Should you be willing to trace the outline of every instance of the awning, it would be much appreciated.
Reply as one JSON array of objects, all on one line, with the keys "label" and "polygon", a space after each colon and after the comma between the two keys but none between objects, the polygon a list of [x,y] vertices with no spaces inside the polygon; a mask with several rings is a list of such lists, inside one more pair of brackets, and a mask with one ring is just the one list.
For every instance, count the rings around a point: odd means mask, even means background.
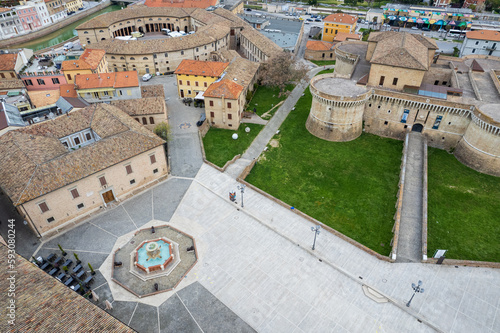
[{"label": "awning", "polygon": [[396,16],[395,16],[392,15],[387,17],[391,20],[396,20]]},{"label": "awning", "polygon": [[461,22],[460,22],[456,25],[461,26],[466,26],[467,24],[468,23],[463,21]]},{"label": "awning", "polygon": [[424,21],[420,18],[419,17],[416,21],[416,23],[424,23]]},{"label": "awning", "polygon": [[457,23],[454,21],[450,21],[449,23],[450,25],[454,25]]},{"label": "awning", "polygon": [[408,18],[404,16],[400,16],[402,17],[399,17],[399,20],[404,22],[408,20]]},{"label": "awning", "polygon": [[434,24],[439,25],[444,25],[447,23],[443,20],[439,20]]},{"label": "awning", "polygon": [[202,90],[200,93],[199,91],[194,99],[203,100],[204,100],[204,93]]},{"label": "awning", "polygon": [[17,96],[21,94],[21,92],[19,91],[9,91],[7,94],[7,96]]},{"label": "awning", "polygon": [[416,22],[416,18],[412,17],[413,18],[409,18],[408,21],[408,22],[412,23]]},{"label": "awning", "polygon": [[431,24],[433,24],[437,21],[434,19],[433,19],[429,20],[430,25]]}]

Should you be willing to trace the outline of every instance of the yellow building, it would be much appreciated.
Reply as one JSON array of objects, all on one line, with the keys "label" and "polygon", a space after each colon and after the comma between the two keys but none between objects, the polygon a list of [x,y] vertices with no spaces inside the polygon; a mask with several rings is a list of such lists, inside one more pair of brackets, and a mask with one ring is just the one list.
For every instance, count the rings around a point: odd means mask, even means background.
[{"label": "yellow building", "polygon": [[199,92],[205,92],[210,85],[217,80],[218,80],[226,68],[229,64],[229,63],[222,62],[202,61],[194,60],[182,60],[175,72],[177,80],[178,93],[181,98],[188,97],[194,98]]},{"label": "yellow building", "polygon": [[78,8],[82,8],[83,6],[82,0],[67,0],[65,4],[66,10],[68,13],[71,12],[76,12],[80,9]]},{"label": "yellow building", "polygon": [[340,32],[346,33],[350,34],[355,32],[356,27],[357,17],[342,13],[338,13],[327,16],[324,20],[324,26],[322,36],[322,41],[333,42],[336,35]]},{"label": "yellow building", "polygon": [[98,49],[86,49],[84,53],[80,57],[78,60],[71,60],[63,61],[61,69],[65,76],[68,83],[74,83],[74,76],[81,74],[106,73],[108,72],[108,67],[107,62],[105,56],[105,51]]}]

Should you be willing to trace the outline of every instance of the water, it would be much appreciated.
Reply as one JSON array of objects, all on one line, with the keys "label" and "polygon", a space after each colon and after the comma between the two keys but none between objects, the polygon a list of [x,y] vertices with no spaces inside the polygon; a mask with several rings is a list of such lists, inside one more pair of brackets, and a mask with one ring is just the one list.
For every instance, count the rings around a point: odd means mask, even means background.
[{"label": "water", "polygon": [[145,260],[148,258],[146,250],[146,247],[147,243],[142,246],[138,251],[138,263],[144,267],[146,268],[157,265],[163,264],[170,256],[169,244],[161,240],[160,240],[155,243],[158,243],[161,247],[160,251],[162,259],[158,258],[157,258],[147,261]]},{"label": "water", "polygon": [[59,44],[73,37],[77,36],[76,27],[92,18],[105,13],[122,9],[119,5],[111,5],[95,13],[66,26],[65,27],[54,32],[29,42],[14,45],[7,47],[12,49],[17,48],[29,48],[35,51]]}]

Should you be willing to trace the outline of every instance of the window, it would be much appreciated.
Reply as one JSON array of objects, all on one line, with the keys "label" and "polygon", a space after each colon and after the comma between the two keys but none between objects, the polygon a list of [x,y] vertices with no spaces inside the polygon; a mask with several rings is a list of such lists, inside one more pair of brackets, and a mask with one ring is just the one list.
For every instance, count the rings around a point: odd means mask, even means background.
[{"label": "window", "polygon": [[198,81],[195,81],[195,86],[198,86]]},{"label": "window", "polygon": [[228,114],[228,120],[232,120],[232,114]]},{"label": "window", "polygon": [[475,45],[479,45],[479,41],[477,41],[476,40]]},{"label": "window", "polygon": [[147,125],[147,121],[146,117],[142,117],[142,123],[143,125]]},{"label": "window", "polygon": [[474,49],[473,48],[472,53],[475,53],[476,49]]},{"label": "window", "polygon": [[384,84],[385,76],[381,76],[380,78],[379,85],[383,86],[382,85]]},{"label": "window", "polygon": [[78,198],[80,196],[78,191],[75,187],[74,189],[71,189],[70,192],[73,198],[74,199]]},{"label": "window", "polygon": [[105,176],[101,176],[98,178],[101,186],[103,186],[107,185],[107,180],[106,182]]},{"label": "window", "polygon": [[71,75],[69,74],[67,74],[68,80],[71,80]]},{"label": "window", "polygon": [[190,86],[190,81],[187,81],[186,85],[187,83],[187,86]]},{"label": "window", "polygon": [[52,83],[55,84],[60,84],[59,79],[57,78],[52,78]]},{"label": "window", "polygon": [[155,154],[151,155],[150,156],[150,160],[151,164],[152,164],[156,163],[156,159]]},{"label": "window", "polygon": [[150,124],[155,124],[154,119],[153,117],[149,117],[149,120]]},{"label": "window", "polygon": [[204,87],[207,87],[207,82],[204,82]]},{"label": "window", "polygon": [[168,57],[168,53],[165,53],[164,56],[167,57]]},{"label": "window", "polygon": [[127,175],[132,173],[133,172],[132,169],[131,165],[126,165],[125,167]]},{"label": "window", "polygon": [[392,83],[393,85],[397,85],[398,79],[399,78],[394,78]]},{"label": "window", "polygon": [[231,104],[229,101],[227,104],[227,108],[231,108]]},{"label": "window", "polygon": [[143,60],[148,60],[148,58],[147,57],[143,57]]},{"label": "window", "polygon": [[135,60],[135,58],[134,57],[130,57],[130,60]]},{"label": "window", "polygon": [[90,133],[86,133],[85,136],[86,140],[91,140],[91,134]]},{"label": "window", "polygon": [[158,169],[154,169],[153,172],[154,174],[158,173]]},{"label": "window", "polygon": [[181,79],[180,81],[179,79],[179,85],[182,85],[183,84]]},{"label": "window", "polygon": [[181,55],[184,55],[184,51],[181,51]]},{"label": "window", "polygon": [[[213,101],[211,99],[209,102],[209,106],[213,107],[214,105]],[[210,113],[213,114],[213,113],[214,112]]]},{"label": "window", "polygon": [[26,81],[25,79],[25,83],[28,87],[28,85],[33,85],[32,80],[31,79],[27,79]]},{"label": "window", "polygon": [[130,180],[130,184],[132,185],[135,184],[135,179],[131,179],[133,180]]},{"label": "window", "polygon": [[44,212],[49,211],[48,204],[47,206],[46,202],[41,202],[43,203],[39,203],[38,205],[41,211],[41,213],[46,213]]},{"label": "window", "polygon": [[75,145],[79,145],[81,143],[79,138],[78,137],[74,137],[73,140],[75,144]]},{"label": "window", "polygon": [[39,85],[45,85],[44,79],[37,79],[38,86]]},{"label": "window", "polygon": [[135,118],[136,121],[139,122],[140,122],[139,118]]},{"label": "window", "polygon": [[214,112],[210,112],[210,117],[214,118],[212,117],[214,117]]},{"label": "window", "polygon": [[406,109],[405,108],[401,121],[402,123],[406,123],[407,119],[409,115],[410,110]]},{"label": "window", "polygon": [[54,221],[55,221],[54,217],[51,217],[47,219],[47,222],[50,223]]},{"label": "window", "polygon": [[433,129],[438,129],[443,117],[441,116],[437,116],[434,124],[432,128]]},{"label": "window", "polygon": [[84,204],[82,203],[81,203],[77,205],[77,208],[80,209],[84,208]]}]

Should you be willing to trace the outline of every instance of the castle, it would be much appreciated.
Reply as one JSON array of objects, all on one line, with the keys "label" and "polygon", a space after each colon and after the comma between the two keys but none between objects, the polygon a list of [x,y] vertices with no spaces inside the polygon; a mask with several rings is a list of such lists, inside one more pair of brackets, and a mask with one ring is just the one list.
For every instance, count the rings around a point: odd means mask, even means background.
[{"label": "castle", "polygon": [[364,131],[382,136],[403,139],[407,131],[421,131],[431,146],[452,151],[458,160],[475,170],[500,177],[500,70],[500,59],[486,56],[455,58],[436,55],[437,46],[434,40],[420,35],[392,32],[372,32],[367,43],[355,41],[341,43],[335,50],[336,60],[335,74],[316,75],[311,81],[310,88],[313,98],[311,110],[305,126],[313,135],[329,141],[349,141],[355,139]]}]

